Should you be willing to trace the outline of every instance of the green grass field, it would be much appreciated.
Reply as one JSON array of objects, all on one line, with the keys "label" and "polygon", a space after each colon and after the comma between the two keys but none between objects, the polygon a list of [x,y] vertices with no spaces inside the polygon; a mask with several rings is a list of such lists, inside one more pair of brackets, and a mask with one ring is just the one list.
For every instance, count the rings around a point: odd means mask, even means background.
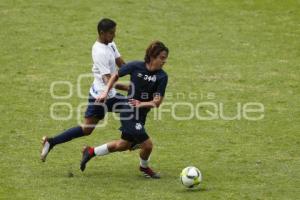
[{"label": "green grass field", "polygon": [[[203,1],[190,0],[144,1],[122,0],[114,1],[71,1],[67,0],[55,1],[46,0],[38,1],[2,0],[0,4],[1,45],[0,66],[1,115],[0,126],[0,199],[135,199],[290,199],[299,199],[300,171],[300,104],[300,45],[300,2],[296,0],[277,1],[265,0],[225,0]],[[97,21],[103,17],[113,18],[118,24],[116,42],[121,53],[126,61],[143,59],[145,47],[154,39],[162,40],[170,49],[169,59],[165,69],[169,75],[168,96],[164,103],[189,102],[196,106],[200,102],[208,102],[223,103],[225,115],[231,116],[235,114],[238,103],[258,102],[264,105],[264,119],[256,121],[251,121],[244,118],[240,120],[199,120],[194,117],[190,120],[180,121],[174,120],[169,112],[164,113],[161,120],[155,120],[150,117],[147,123],[147,130],[156,145],[151,158],[151,166],[162,174],[161,180],[151,180],[143,178],[138,171],[138,152],[125,152],[97,158],[89,163],[87,170],[83,173],[78,169],[83,144],[98,145],[110,140],[119,138],[119,122],[108,115],[108,126],[97,129],[91,136],[75,140],[55,148],[50,154],[45,164],[39,161],[40,140],[43,135],[51,136],[77,124],[76,109],[80,103],[85,103],[86,99],[78,97],[76,87],[78,75],[91,73],[91,48],[97,36],[96,29]],[[179,174],[182,168],[190,165],[198,166],[203,175],[203,181],[199,190],[189,191],[182,187],[179,181]],[[50,85],[55,81],[67,81],[74,85],[72,98],[67,99],[53,99],[50,93]],[[53,120],[50,115],[50,106],[57,102],[71,103],[73,110],[71,120],[61,121]],[[81,86],[82,93],[87,93],[92,79],[83,79]],[[187,116],[190,108],[182,106],[176,109],[177,116]],[[56,89],[57,95],[68,95],[68,89],[65,85]],[[55,111],[58,116],[68,116],[68,109],[62,107]],[[190,92],[197,93],[196,98],[187,98]],[[216,96],[211,100],[206,97],[211,93]],[[202,112],[210,108],[202,107]],[[186,94],[177,97],[176,93]],[[74,177],[69,177],[69,173],[73,173]]]}]

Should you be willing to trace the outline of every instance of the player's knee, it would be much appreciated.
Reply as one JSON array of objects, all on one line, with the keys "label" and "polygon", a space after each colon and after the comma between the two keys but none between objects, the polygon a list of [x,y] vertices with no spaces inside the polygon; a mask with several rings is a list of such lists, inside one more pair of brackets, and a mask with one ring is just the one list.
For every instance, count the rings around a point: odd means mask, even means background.
[{"label": "player's knee", "polygon": [[84,124],[81,126],[83,131],[84,135],[90,135],[93,131],[95,128],[97,124],[100,119],[99,119],[95,117],[88,117],[90,118],[85,118]]},{"label": "player's knee", "polygon": [[153,144],[151,140],[146,140],[148,141],[145,141],[142,147],[143,149],[147,151],[151,151],[153,148]]},{"label": "player's knee", "polygon": [[113,152],[118,151],[117,147],[118,149],[117,142],[115,141],[108,143],[107,148],[108,146],[108,151],[111,152]]},{"label": "player's knee", "polygon": [[84,127],[81,129],[83,130],[83,134],[87,136],[88,135],[89,135],[93,132],[94,128],[90,128]]},{"label": "player's knee", "polygon": [[129,149],[130,145],[126,142],[122,141],[118,141],[116,145],[117,145],[118,152],[119,151],[125,151]]}]

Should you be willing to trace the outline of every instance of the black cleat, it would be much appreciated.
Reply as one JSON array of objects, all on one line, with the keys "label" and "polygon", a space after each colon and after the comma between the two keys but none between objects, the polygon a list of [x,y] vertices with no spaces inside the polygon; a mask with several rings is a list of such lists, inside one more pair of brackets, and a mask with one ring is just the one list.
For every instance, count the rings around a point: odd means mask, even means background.
[{"label": "black cleat", "polygon": [[85,146],[82,151],[82,159],[80,165],[81,172],[82,171],[84,171],[86,167],[87,162],[92,158],[95,156],[93,152],[93,149],[91,147],[87,146]]},{"label": "black cleat", "polygon": [[159,179],[160,177],[160,175],[159,174],[154,172],[150,167],[145,168],[140,166],[140,170],[146,178],[150,178]]}]

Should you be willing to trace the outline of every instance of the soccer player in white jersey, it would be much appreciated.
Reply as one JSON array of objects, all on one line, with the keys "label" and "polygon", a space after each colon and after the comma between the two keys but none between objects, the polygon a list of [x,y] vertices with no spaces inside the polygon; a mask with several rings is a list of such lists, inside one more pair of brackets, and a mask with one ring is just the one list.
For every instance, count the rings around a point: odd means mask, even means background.
[{"label": "soccer player in white jersey", "polygon": [[[113,105],[120,104],[125,100],[125,97],[117,93],[115,89],[113,88],[108,95],[108,100],[103,104],[97,103],[100,96],[103,91],[106,90],[106,86],[109,80],[111,75],[117,71],[116,65],[120,66],[125,63],[122,58],[113,40],[115,36],[116,28],[116,23],[110,19],[104,18],[99,22],[97,27],[98,31],[98,37],[92,48],[92,52],[93,66],[92,70],[94,75],[94,80],[89,92],[89,104],[86,110],[84,122],[82,125],[71,128],[53,137],[44,136],[42,139],[42,149],[40,157],[43,162],[45,162],[47,155],[54,146],[70,141],[70,140],[91,134],[98,122],[104,118],[107,111],[112,112],[120,108]],[[119,84],[115,88],[126,90],[128,90],[128,86]]]}]

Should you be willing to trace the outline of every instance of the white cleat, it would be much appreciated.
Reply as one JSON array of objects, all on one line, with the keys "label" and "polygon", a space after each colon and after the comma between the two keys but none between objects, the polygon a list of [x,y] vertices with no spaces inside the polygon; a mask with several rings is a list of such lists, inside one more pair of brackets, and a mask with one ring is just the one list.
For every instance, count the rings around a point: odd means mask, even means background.
[{"label": "white cleat", "polygon": [[46,137],[45,135],[42,139],[42,146],[43,144],[42,148],[40,158],[42,162],[45,162],[46,160],[46,158],[51,149],[51,146],[49,142],[48,141],[47,135]]}]

